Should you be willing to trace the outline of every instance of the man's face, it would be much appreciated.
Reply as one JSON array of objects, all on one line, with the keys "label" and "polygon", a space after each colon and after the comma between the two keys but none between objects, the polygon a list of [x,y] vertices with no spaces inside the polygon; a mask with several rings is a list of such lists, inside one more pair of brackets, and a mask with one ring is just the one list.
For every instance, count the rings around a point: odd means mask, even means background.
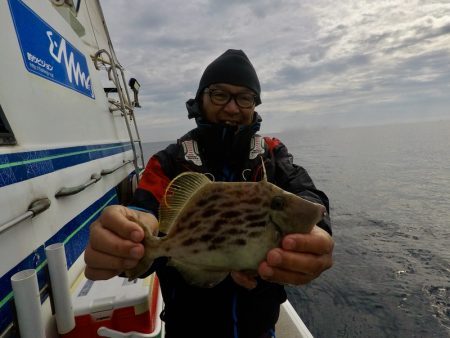
[{"label": "man's face", "polygon": [[[202,98],[203,102],[203,110],[204,116],[210,123],[223,123],[231,125],[250,125],[253,120],[254,110],[255,106],[254,101],[254,92],[245,87],[219,83],[217,84],[210,85],[207,90],[203,92]],[[226,104],[217,104],[222,98],[226,98],[229,93],[233,96]],[[253,102],[249,108],[242,108],[241,106],[247,107],[246,103],[250,103]],[[213,103],[211,96],[218,98]],[[240,104],[238,106],[237,100]]]}]

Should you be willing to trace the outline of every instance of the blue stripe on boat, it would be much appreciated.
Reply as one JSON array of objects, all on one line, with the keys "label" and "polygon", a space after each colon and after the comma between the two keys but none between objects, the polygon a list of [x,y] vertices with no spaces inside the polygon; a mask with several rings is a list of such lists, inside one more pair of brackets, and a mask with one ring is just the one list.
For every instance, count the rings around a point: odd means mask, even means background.
[{"label": "blue stripe on boat", "polygon": [[27,180],[59,170],[98,159],[114,155],[131,149],[131,144],[128,142],[124,143],[117,143],[90,145],[34,151],[13,153],[0,155],[0,187],[9,185]]}]

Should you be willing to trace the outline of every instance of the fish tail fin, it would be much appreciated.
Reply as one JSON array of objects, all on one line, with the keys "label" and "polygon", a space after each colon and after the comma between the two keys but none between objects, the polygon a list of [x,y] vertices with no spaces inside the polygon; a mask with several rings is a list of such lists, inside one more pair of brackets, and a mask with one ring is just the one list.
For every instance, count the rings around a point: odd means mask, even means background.
[{"label": "fish tail fin", "polygon": [[155,259],[160,256],[158,253],[158,248],[160,244],[160,238],[152,235],[150,229],[145,225],[141,222],[131,217],[128,217],[130,221],[136,222],[137,224],[141,226],[144,231],[144,238],[142,242],[145,251],[143,256],[135,267],[124,271],[130,281],[135,279],[142,275],[148,271],[152,265]]}]

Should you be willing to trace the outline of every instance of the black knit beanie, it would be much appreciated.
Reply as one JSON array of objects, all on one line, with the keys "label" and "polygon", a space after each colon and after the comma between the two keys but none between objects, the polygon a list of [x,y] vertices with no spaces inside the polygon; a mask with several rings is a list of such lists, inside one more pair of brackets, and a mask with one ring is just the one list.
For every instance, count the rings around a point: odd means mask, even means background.
[{"label": "black knit beanie", "polygon": [[253,90],[256,94],[255,104],[257,105],[261,103],[260,95],[261,91],[259,80],[255,70],[245,53],[241,50],[229,49],[217,58],[210,64],[206,68],[200,80],[198,89],[196,95],[196,100],[198,101],[204,89],[210,85],[216,83],[224,83],[239,86],[243,86]]}]

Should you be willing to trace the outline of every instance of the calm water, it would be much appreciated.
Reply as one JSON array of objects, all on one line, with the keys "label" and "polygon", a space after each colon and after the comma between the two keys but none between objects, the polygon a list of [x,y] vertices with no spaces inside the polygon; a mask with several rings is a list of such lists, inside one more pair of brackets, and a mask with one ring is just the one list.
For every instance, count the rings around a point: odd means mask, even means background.
[{"label": "calm water", "polygon": [[[318,187],[327,193],[331,201],[334,238],[336,242],[334,267],[309,285],[288,290],[290,300],[316,338],[353,337],[443,338],[450,337],[450,121],[386,126],[289,132],[277,135],[288,147],[296,162],[307,169]],[[162,142],[158,144],[146,144],[145,149],[150,154],[168,143]]]}]

